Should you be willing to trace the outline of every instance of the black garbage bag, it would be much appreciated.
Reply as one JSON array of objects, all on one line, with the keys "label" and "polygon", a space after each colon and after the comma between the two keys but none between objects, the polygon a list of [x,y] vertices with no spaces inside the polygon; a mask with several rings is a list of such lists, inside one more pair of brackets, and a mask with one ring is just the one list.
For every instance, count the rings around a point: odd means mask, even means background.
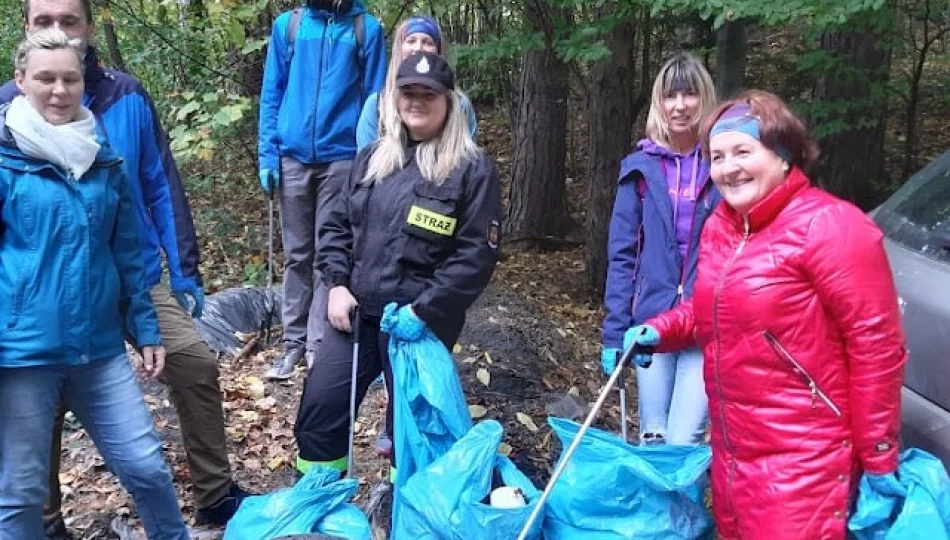
[{"label": "black garbage bag", "polygon": [[[280,309],[282,298],[282,287],[276,284],[269,295],[267,287],[231,288],[208,296],[205,301],[202,317],[194,320],[199,334],[212,350],[222,354],[237,355],[244,345],[237,335],[254,333],[263,329],[269,319],[271,327],[280,325]],[[268,320],[268,312],[272,314]]]}]

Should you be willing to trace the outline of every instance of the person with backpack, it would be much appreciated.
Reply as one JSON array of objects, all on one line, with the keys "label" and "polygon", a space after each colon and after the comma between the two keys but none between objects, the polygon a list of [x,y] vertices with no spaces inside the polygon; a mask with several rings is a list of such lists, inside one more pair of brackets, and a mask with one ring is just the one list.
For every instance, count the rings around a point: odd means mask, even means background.
[{"label": "person with backpack", "polygon": [[[393,117],[399,114],[394,110],[383,110],[379,105],[392,102],[388,99],[379,99],[380,94],[398,92],[395,83],[396,74],[401,63],[411,55],[421,52],[437,54],[447,59],[448,43],[438,24],[433,18],[425,16],[413,16],[402,22],[393,33],[393,41],[385,87],[380,93],[374,93],[368,96],[359,117],[356,136],[358,150],[374,142],[381,136],[379,128],[381,113]],[[459,91],[461,109],[465,112],[471,135],[475,137],[477,130],[477,121],[473,105],[465,94]]]},{"label": "person with backpack", "polygon": [[383,87],[386,73],[385,38],[381,25],[358,0],[308,0],[305,5],[279,15],[273,25],[262,83],[259,122],[259,176],[261,187],[268,196],[279,198],[284,260],[284,288],[282,314],[284,351],[265,374],[268,379],[288,379],[296,366],[304,357],[310,363],[324,332],[326,293],[316,269],[317,231],[324,218],[326,203],[346,181],[356,150],[356,126],[365,98]]},{"label": "person with backpack", "polygon": [[[709,162],[700,154],[699,127],[704,117],[715,105],[714,87],[710,76],[696,56],[684,52],[676,55],[664,64],[654,82],[645,138],[638,143],[638,150],[622,161],[609,235],[609,262],[605,296],[606,314],[602,327],[603,345],[601,360],[604,374],[611,375],[622,352],[623,334],[633,326],[680,303],[691,296],[696,275],[701,229],[721,198],[709,178]],[[649,368],[637,367],[640,443],[696,444],[702,441],[707,417],[707,405],[702,376],[703,353],[695,347],[681,351],[655,355]]]}]

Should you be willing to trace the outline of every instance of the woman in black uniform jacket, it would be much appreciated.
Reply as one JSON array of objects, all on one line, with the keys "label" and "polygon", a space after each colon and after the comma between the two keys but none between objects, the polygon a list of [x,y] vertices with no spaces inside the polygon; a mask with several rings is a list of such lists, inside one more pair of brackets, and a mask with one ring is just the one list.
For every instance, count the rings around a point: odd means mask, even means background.
[{"label": "woman in black uniform jacket", "polygon": [[[330,326],[306,381],[295,430],[299,451],[297,468],[304,473],[316,463],[344,471],[347,459],[349,398],[352,354],[351,324],[358,324],[360,345],[357,390],[360,402],[371,382],[383,371],[389,388],[393,388],[388,355],[388,335],[379,330],[383,307],[394,301],[399,307],[394,335],[402,339],[420,339],[426,326],[450,349],[464,324],[465,312],[487,286],[497,260],[501,204],[498,172],[492,160],[473,142],[454,84],[454,75],[444,59],[432,53],[412,55],[401,64],[395,81],[399,89],[382,107],[393,107],[399,114],[383,114],[395,124],[384,126],[382,139],[359,152],[347,184],[332,203],[331,213],[319,234],[318,267],[329,288],[328,319]],[[358,305],[359,318],[350,321]]]}]

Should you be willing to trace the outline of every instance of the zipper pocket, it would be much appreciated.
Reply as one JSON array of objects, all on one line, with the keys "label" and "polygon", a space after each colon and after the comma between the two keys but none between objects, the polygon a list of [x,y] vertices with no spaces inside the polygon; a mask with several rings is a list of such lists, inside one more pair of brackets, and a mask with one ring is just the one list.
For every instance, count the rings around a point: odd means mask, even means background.
[{"label": "zipper pocket", "polygon": [[794,358],[770,331],[766,330],[762,334],[777,356],[786,360],[793,366],[794,371],[804,377],[812,395],[812,408],[815,408],[817,399],[821,399],[834,413],[838,417],[842,416],[841,411],[827,395],[817,384],[808,372]]}]

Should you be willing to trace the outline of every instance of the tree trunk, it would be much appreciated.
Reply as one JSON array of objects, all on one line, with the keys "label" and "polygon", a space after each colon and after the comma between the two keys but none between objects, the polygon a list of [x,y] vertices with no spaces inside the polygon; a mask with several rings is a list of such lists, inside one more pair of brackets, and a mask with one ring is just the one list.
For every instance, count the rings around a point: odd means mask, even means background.
[{"label": "tree trunk", "polygon": [[588,207],[586,215],[585,238],[586,277],[589,289],[598,297],[603,297],[608,263],[607,250],[609,223],[616,191],[620,161],[629,150],[631,129],[635,115],[633,110],[634,94],[634,57],[635,25],[628,19],[615,27],[605,40],[612,56],[592,65],[589,80],[588,121],[589,134],[588,145],[589,164]]},{"label": "tree trunk", "polygon": [[565,171],[568,83],[570,76],[569,66],[556,57],[554,50],[554,17],[565,21],[570,12],[551,7],[540,1],[527,2],[524,9],[527,22],[546,34],[545,47],[540,50],[529,50],[524,54],[517,127],[514,131],[514,152],[512,171],[512,181],[507,220],[505,226],[509,243],[522,243],[529,247],[546,238],[561,237],[569,230],[571,222],[565,202]]},{"label": "tree trunk", "polygon": [[821,38],[821,47],[838,60],[838,68],[826,71],[818,79],[814,95],[815,99],[844,106],[832,108],[833,112],[821,119],[825,122],[841,123],[842,129],[825,137],[820,141],[821,155],[812,177],[824,188],[868,210],[879,202],[879,189],[887,184],[883,167],[883,154],[887,107],[882,88],[887,81],[890,62],[890,50],[886,48],[887,40],[869,29],[827,31]]},{"label": "tree trunk", "polygon": [[104,2],[100,0],[98,4],[100,8],[99,10],[106,42],[109,60],[113,67],[120,71],[128,73],[128,71],[120,50],[112,18],[111,9]]},{"label": "tree trunk", "polygon": [[716,79],[715,84],[717,92],[717,97],[721,100],[726,100],[738,93],[743,87],[746,62],[746,34],[745,30],[746,24],[743,20],[726,22],[718,31],[716,49]]}]

